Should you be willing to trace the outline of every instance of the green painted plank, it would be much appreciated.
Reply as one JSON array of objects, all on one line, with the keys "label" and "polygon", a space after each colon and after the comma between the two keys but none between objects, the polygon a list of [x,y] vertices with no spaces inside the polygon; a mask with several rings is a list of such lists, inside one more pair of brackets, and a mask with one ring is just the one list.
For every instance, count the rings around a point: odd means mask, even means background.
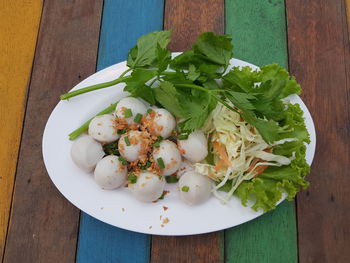
[{"label": "green painted plank", "polygon": [[[285,9],[284,0],[226,0],[225,5],[225,9],[226,23],[225,32],[233,36],[234,50],[234,57],[259,65],[258,66],[275,62],[287,68],[288,62]],[[294,202],[290,202],[284,201],[278,208],[252,221],[237,227],[225,231],[225,254],[226,262],[233,262],[237,263],[250,262],[281,262],[286,263],[293,262],[297,262],[297,239],[296,220]]]}]

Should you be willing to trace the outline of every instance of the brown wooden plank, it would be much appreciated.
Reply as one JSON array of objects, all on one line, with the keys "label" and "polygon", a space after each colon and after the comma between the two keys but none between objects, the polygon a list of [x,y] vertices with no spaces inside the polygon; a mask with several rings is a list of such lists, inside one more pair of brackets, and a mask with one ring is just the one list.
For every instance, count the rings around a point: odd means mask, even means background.
[{"label": "brown wooden plank", "polygon": [[220,34],[224,34],[224,0],[167,0],[165,4],[165,10],[164,25],[165,29],[173,29],[172,41],[170,44],[170,49],[174,51],[183,51],[189,49],[200,33],[208,31],[212,31]]},{"label": "brown wooden plank", "polygon": [[308,191],[302,191],[298,196],[297,201],[299,244],[299,262],[348,262],[350,257],[350,197],[348,187],[350,183],[350,131],[349,102],[350,80],[350,47],[346,19],[345,5],[343,0],[321,0],[315,1],[287,0],[288,29],[290,69],[304,88],[303,98],[311,112],[315,121],[317,138],[317,147],[311,175],[307,178],[312,182]]},{"label": "brown wooden plank", "polygon": [[0,1],[0,52],[1,56],[0,63],[0,142],[0,201],[0,263],[2,260],[9,220],[10,211],[14,185],[14,181],[16,169],[24,116],[26,97],[26,93],[29,83],[34,56],[42,8],[42,0],[29,0],[25,2],[21,0],[14,0],[10,1]]},{"label": "brown wooden plank", "polygon": [[11,222],[4,254],[4,262],[74,262],[79,218],[79,210],[72,206],[56,189],[50,180],[45,169],[42,159],[41,144],[43,130],[50,113],[58,101],[59,95],[74,85],[82,79],[93,73],[95,69],[101,16],[102,1],[87,0],[65,1],[45,0],[29,93],[15,184],[15,192],[11,217]]},{"label": "brown wooden plank", "polygon": [[169,262],[173,263],[180,262],[189,262],[193,263],[196,262],[200,263],[211,262],[223,262],[224,233],[223,231],[206,234],[187,236],[170,237],[166,236],[152,236],[152,245],[151,262]]},{"label": "brown wooden plank", "polygon": [[[224,31],[224,0],[207,0],[203,1],[197,0],[192,1],[180,0],[168,0],[165,4],[165,10],[164,25],[165,29],[173,29],[173,34],[170,48],[174,51],[183,51],[189,48],[201,32],[211,31],[222,34]],[[223,231],[208,234],[189,236],[176,237],[160,236],[153,236],[152,241],[151,262],[155,263],[172,262],[189,262],[193,263],[198,262],[223,262],[223,248],[224,236]]]}]

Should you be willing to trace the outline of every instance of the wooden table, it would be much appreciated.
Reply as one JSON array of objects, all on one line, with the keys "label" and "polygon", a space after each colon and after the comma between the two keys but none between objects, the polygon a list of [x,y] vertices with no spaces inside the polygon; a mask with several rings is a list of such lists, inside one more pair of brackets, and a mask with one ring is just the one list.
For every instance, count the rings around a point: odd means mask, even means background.
[{"label": "wooden table", "polygon": [[[336,0],[219,0],[91,0],[60,1],[52,0],[13,0],[0,2],[0,77],[0,257],[5,263],[17,262],[230,262],[350,262],[350,127],[350,56],[349,33],[350,1]],[[203,235],[180,237],[149,236],[112,227],[90,217],[71,205],[57,190],[49,179],[42,160],[41,143],[44,126],[60,95],[94,72],[125,59],[128,50],[140,35],[164,28],[173,30],[172,50],[181,51],[189,47],[199,33],[207,30],[233,35],[235,57],[260,65],[276,62],[288,68],[297,78],[304,90],[303,97],[313,116],[317,131],[317,150],[310,177],[311,185],[309,189],[298,194],[296,202],[284,202],[275,210],[253,221],[231,229]]]}]

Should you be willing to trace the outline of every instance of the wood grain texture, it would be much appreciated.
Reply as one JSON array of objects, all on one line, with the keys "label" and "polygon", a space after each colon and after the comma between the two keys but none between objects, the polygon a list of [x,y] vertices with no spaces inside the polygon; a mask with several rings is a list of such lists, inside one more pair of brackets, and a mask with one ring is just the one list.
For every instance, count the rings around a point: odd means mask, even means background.
[{"label": "wood grain texture", "polygon": [[[234,46],[234,56],[260,66],[265,64],[274,63],[287,67],[287,46],[285,12],[284,2],[281,0],[271,0],[267,1],[249,0],[244,1],[236,0],[225,0],[226,24],[226,34],[232,35]],[[297,262],[297,236],[294,203],[285,201],[274,210],[252,221],[225,231],[225,257],[227,262],[233,262],[237,263],[244,262]]]},{"label": "wood grain texture", "polygon": [[75,258],[79,212],[56,189],[47,175],[42,159],[41,146],[42,135],[46,121],[59,99],[59,95],[69,89],[82,79],[94,72],[96,59],[102,1],[87,0],[65,1],[45,0],[44,6],[28,98],[25,120],[16,176],[14,198],[11,216],[11,221],[5,249],[4,262],[74,262]]},{"label": "wood grain texture", "polygon": [[[98,54],[97,71],[126,59],[129,49],[133,47],[140,36],[153,31],[162,29],[163,21],[163,0],[149,0],[131,1],[123,0],[119,1],[107,0],[104,4]],[[102,262],[131,262],[135,263],[148,262],[150,255],[150,236],[129,231],[108,225],[95,219],[82,212],[79,231],[79,241],[77,255],[77,263]]]},{"label": "wood grain texture", "polygon": [[224,0],[166,0],[165,11],[164,28],[173,30],[172,40],[169,47],[173,51],[183,51],[189,49],[200,33],[210,31],[222,34],[224,31]]},{"label": "wood grain texture", "polygon": [[152,236],[152,247],[151,262],[201,262],[223,262],[224,231],[206,234],[187,236],[170,237],[166,236]]},{"label": "wood grain texture", "polygon": [[299,255],[299,262],[348,262],[350,257],[350,197],[348,188],[350,184],[350,115],[349,111],[350,77],[350,48],[344,1],[338,0],[303,1],[298,0],[288,0],[287,4],[290,69],[301,84],[304,90],[303,99],[309,107],[315,123],[317,138],[316,154],[311,175],[307,178],[312,182],[307,192],[301,192],[297,197]]},{"label": "wood grain texture", "polygon": [[0,141],[1,145],[0,150],[0,234],[0,262],[2,259],[9,219],[16,167],[24,114],[26,93],[29,83],[35,48],[41,14],[42,6],[41,0],[32,0],[24,2],[20,0],[13,1],[1,1],[0,4],[0,100]]},{"label": "wood grain texture", "polygon": [[[171,48],[174,51],[182,51],[188,49],[192,44],[200,33],[208,31],[212,31],[222,34],[224,30],[224,1],[200,1],[166,0],[164,24],[165,29],[173,29]],[[198,262],[202,263],[209,262],[223,262],[224,258],[223,254],[224,244],[223,231],[208,234],[189,236],[178,237],[162,236],[152,236],[152,242],[151,263],[175,262],[189,262],[193,263]]]},{"label": "wood grain texture", "polygon": [[350,37],[350,0],[345,0],[346,10],[347,21],[348,31],[348,37]]}]

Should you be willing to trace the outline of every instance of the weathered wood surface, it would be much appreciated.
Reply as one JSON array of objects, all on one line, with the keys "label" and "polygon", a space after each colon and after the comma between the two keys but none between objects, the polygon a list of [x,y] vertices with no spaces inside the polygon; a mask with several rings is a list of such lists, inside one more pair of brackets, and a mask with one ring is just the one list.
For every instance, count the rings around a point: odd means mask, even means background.
[{"label": "weathered wood surface", "polygon": [[[104,4],[98,52],[97,71],[116,63],[126,60],[127,54],[130,48],[134,46],[138,38],[142,35],[153,31],[162,29],[163,21],[163,0],[144,0],[134,1],[122,0],[118,1],[110,0],[106,0]],[[80,224],[77,257],[77,263],[102,262],[124,262],[141,263],[149,261],[150,253],[150,236],[125,230],[108,225],[82,212]]]},{"label": "weathered wood surface", "polygon": [[348,262],[350,257],[350,197],[348,188],[350,184],[350,118],[349,114],[350,72],[350,47],[346,19],[345,3],[341,0],[304,1],[298,0],[288,0],[287,4],[290,69],[301,84],[304,90],[303,99],[309,107],[316,126],[317,146],[312,172],[308,178],[311,182],[310,188],[306,191],[299,193],[297,200],[299,256],[300,262]]},{"label": "weathered wood surface", "polygon": [[348,37],[350,37],[350,0],[345,0],[346,10],[347,21],[348,29]]},{"label": "weathered wood surface", "polygon": [[171,29],[173,32],[172,37],[172,41],[170,44],[171,51],[183,51],[189,49],[200,33],[208,31],[211,31],[222,34],[224,31],[224,0],[193,0],[189,1],[185,0],[167,0],[165,5],[164,24],[164,29]]},{"label": "weathered wood surface", "polygon": [[77,234],[79,218],[79,210],[72,206],[58,191],[49,179],[42,160],[41,143],[43,130],[50,113],[59,100],[59,95],[95,71],[96,55],[99,33],[102,2],[93,0],[62,1],[46,0],[44,5],[29,92],[22,138],[16,175],[15,190],[11,219],[4,257],[4,262],[75,262]]},{"label": "weathered wood surface", "polygon": [[[164,25],[165,29],[173,29],[172,41],[170,46],[173,51],[183,51],[191,47],[197,36],[202,32],[211,31],[222,34],[224,30],[224,1],[216,1],[212,0],[200,1],[170,0],[165,2],[165,10]],[[156,236],[152,236],[152,244],[151,263],[176,262],[223,262],[224,259],[223,252],[224,233],[221,231],[208,234],[189,236],[178,237]]]},{"label": "weathered wood surface", "polygon": [[[234,46],[234,57],[239,58],[260,66],[265,64],[274,63],[287,67],[288,60],[285,9],[284,2],[280,0],[261,1],[255,0],[226,0],[225,12],[226,14],[226,26],[225,33],[232,35]],[[285,201],[274,210],[252,221],[225,231],[225,257],[228,262],[282,262],[289,263],[297,261],[297,240],[296,219],[294,203]]]},{"label": "weathered wood surface", "polygon": [[24,2],[20,0],[12,1],[0,1],[0,8],[0,107],[0,141],[1,145],[0,150],[0,262],[2,259],[8,226],[17,161],[23,122],[26,100],[26,93],[29,83],[40,19],[42,6],[41,0],[32,0]]}]

